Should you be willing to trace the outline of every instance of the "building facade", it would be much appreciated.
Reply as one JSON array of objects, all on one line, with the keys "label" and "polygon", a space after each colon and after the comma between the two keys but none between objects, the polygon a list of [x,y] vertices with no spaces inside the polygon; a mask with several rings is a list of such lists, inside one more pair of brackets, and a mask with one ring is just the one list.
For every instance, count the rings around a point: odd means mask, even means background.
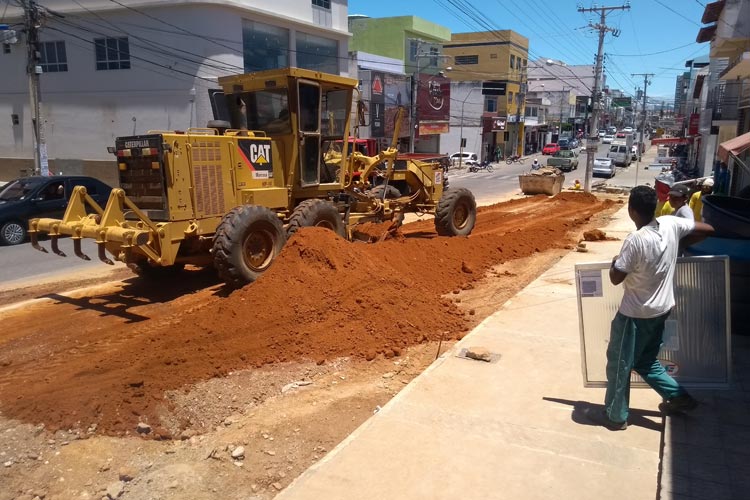
[{"label": "building facade", "polygon": [[363,96],[369,101],[370,124],[360,130],[362,137],[370,137],[380,140],[383,145],[392,140],[393,122],[398,106],[404,106],[407,112],[402,119],[399,145],[404,151],[409,149],[413,130],[414,152],[435,153],[442,151],[441,136],[449,131],[450,89],[447,79],[440,74],[449,63],[444,56],[442,47],[450,38],[450,29],[414,16],[405,16],[378,18],[351,15],[349,21],[349,29],[352,34],[350,49],[358,54],[368,54],[391,60],[389,64],[370,64],[370,60],[379,61],[376,57],[356,56]]},{"label": "building facade", "polygon": [[483,158],[499,151],[505,156],[524,153],[525,96],[527,91],[528,51],[528,39],[512,30],[463,33],[452,34],[450,41],[444,45],[445,54],[451,56],[452,69],[449,74],[451,80],[455,82],[480,82],[483,105],[482,117],[483,127],[482,154]]},{"label": "building facade", "polygon": [[701,119],[701,131],[705,139],[705,153],[703,159],[704,172],[708,174],[710,168],[715,168],[717,157],[728,163],[731,181],[728,190],[729,194],[750,197],[750,154],[747,150],[736,157],[722,157],[716,153],[721,143],[750,132],[750,31],[747,26],[750,15],[750,0],[720,0],[706,4],[701,21],[705,25],[698,33],[696,41],[700,43],[710,42],[710,57],[709,76],[711,84],[708,89],[706,108]]},{"label": "building facade", "polygon": [[[114,158],[106,151],[117,136],[143,134],[150,130],[167,130],[203,127],[213,117],[207,91],[218,87],[217,77],[249,71],[291,66],[349,75],[348,53],[347,0],[239,0],[217,3],[189,0],[177,4],[163,1],[129,1],[126,7],[106,0],[47,0],[44,6],[56,14],[45,15],[40,34],[42,117],[51,173],[92,175],[115,185],[117,180]],[[0,58],[0,115],[9,118],[0,122],[0,178],[7,179],[33,172],[34,145],[26,66],[26,39],[19,35],[17,44],[5,45]],[[8,7],[7,22],[19,22],[24,14],[18,8]]]}]

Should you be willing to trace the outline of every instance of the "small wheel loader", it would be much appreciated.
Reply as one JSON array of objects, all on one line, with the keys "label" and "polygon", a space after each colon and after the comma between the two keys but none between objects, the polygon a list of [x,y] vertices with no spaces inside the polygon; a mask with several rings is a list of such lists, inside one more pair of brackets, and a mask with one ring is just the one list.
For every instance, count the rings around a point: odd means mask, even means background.
[{"label": "small wheel loader", "polygon": [[465,189],[445,190],[445,172],[438,159],[400,159],[394,144],[374,157],[347,150],[352,115],[362,119],[362,104],[352,106],[357,80],[296,68],[287,68],[219,78],[222,91],[210,92],[215,119],[205,128],[192,128],[185,131],[150,131],[144,135],[119,137],[108,150],[116,156],[120,187],[113,190],[104,208],[96,203],[81,185],[75,188],[62,220],[43,218],[30,221],[30,235],[34,248],[47,252],[39,243],[39,233],[49,234],[52,252],[64,256],[57,243],[60,236],[71,236],[76,256],[89,259],[80,248],[83,237],[96,240],[99,259],[112,265],[109,255],[145,277],[157,277],[183,269],[185,264],[215,267],[221,279],[234,288],[250,283],[268,269],[290,235],[305,226],[322,226],[351,239],[359,223],[392,221],[391,229],[397,227],[405,213],[434,214],[437,233],[446,236],[469,235],[476,221],[476,205],[472,193]]}]

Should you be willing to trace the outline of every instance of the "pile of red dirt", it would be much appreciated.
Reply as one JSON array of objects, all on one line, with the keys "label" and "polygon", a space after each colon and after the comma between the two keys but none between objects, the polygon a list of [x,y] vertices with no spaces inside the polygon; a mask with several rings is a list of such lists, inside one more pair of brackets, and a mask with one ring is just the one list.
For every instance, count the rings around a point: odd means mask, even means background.
[{"label": "pile of red dirt", "polygon": [[[43,422],[51,429],[98,425],[97,433],[120,434],[133,431],[138,421],[149,421],[163,438],[171,436],[168,430],[158,428],[164,392],[244,368],[285,361],[311,360],[321,362],[342,356],[371,358],[399,356],[404,347],[426,341],[463,336],[468,326],[463,315],[444,295],[483,277],[487,269],[499,263],[570,244],[578,236],[571,231],[610,203],[599,203],[585,195],[567,193],[554,198],[536,197],[481,208],[474,233],[468,237],[437,237],[431,220],[405,225],[397,238],[374,244],[348,242],[321,228],[304,228],[291,238],[268,272],[256,282],[225,297],[210,296],[198,307],[156,315],[134,325],[107,323],[106,318],[64,326],[53,336],[28,335],[27,355],[3,367],[3,362],[13,352],[0,345],[0,408],[5,416],[35,423]],[[63,351],[57,343],[76,337],[85,347]],[[35,353],[60,352],[53,360]],[[59,314],[74,314],[61,303]],[[79,331],[93,322],[97,329]],[[14,328],[13,317],[3,327]]]}]

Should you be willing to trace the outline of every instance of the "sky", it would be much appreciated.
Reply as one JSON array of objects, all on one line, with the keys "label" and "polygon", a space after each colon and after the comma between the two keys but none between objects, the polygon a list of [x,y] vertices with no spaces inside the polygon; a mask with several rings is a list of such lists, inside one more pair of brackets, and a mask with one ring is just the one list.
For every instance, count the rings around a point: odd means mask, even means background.
[{"label": "sky", "polygon": [[[363,14],[372,17],[385,17],[413,15],[448,28],[454,33],[500,29],[512,29],[529,39],[529,59],[550,58],[570,64],[594,64],[598,41],[598,33],[586,27],[589,22],[599,23],[599,14],[577,12],[578,5],[588,9],[594,3],[590,0],[348,0],[348,14]],[[604,42],[606,82],[610,88],[623,90],[627,95],[634,95],[636,87],[643,88],[643,76],[630,76],[635,73],[654,73],[648,88],[648,97],[673,100],[677,75],[685,71],[685,61],[709,54],[709,43],[699,44],[695,42],[700,26],[705,4],[713,0],[630,0],[630,11],[610,11],[607,15],[606,24],[621,31],[618,37],[608,33]],[[604,3],[598,1],[597,6],[620,6],[628,2],[608,0]]]}]

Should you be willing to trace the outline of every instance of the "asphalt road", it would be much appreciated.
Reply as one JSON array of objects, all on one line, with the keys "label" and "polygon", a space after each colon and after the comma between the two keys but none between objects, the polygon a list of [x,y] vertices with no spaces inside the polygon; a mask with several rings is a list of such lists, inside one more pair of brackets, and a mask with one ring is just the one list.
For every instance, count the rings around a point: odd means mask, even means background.
[{"label": "asphalt road", "polygon": [[[523,165],[516,163],[509,165],[504,162],[492,164],[495,170],[491,173],[481,171],[474,173],[470,172],[465,168],[448,171],[448,177],[451,187],[465,187],[473,192],[478,204],[482,205],[494,203],[499,198],[511,195],[520,192],[518,175],[531,171],[531,164],[534,158],[538,159],[541,164],[545,165],[548,157],[540,154],[526,157]],[[617,167],[615,178],[607,179],[594,177],[593,182],[603,182],[611,186],[620,186],[633,187],[636,183],[636,171],[638,171],[638,184],[647,182],[653,185],[653,178],[655,174],[643,170],[643,166],[655,152],[647,151],[640,165],[641,169],[637,170],[635,162],[626,168]],[[584,185],[584,175],[587,156],[585,148],[581,148],[579,155],[579,169],[565,174],[564,188],[572,186],[577,178]],[[606,156],[611,145],[599,143],[598,155]]]},{"label": "asphalt road", "polygon": [[49,240],[42,241],[41,245],[47,249],[49,253],[42,253],[32,248],[30,243],[12,246],[0,246],[0,289],[6,289],[23,286],[25,281],[42,279],[47,280],[52,280],[63,275],[75,277],[79,275],[99,274],[109,272],[114,267],[125,265],[118,262],[114,266],[110,266],[99,261],[97,247],[93,240],[82,240],[82,251],[91,258],[89,262],[74,256],[72,240],[68,238],[60,238],[59,243],[60,249],[67,254],[66,258],[51,253]]}]

